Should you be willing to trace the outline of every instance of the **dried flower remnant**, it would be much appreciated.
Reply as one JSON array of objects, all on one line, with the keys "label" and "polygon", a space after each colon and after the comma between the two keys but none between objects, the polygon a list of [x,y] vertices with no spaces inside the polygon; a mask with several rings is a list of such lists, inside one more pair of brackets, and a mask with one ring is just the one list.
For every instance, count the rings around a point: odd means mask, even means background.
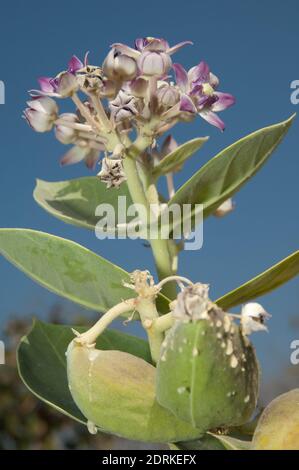
[{"label": "dried flower remnant", "polygon": [[184,287],[178,295],[174,306],[173,313],[174,318],[178,320],[186,322],[199,320],[201,318],[206,318],[208,309],[210,302],[208,295],[209,290],[209,286],[206,284],[197,283],[190,286]]},{"label": "dried flower remnant", "polygon": [[125,177],[122,161],[121,159],[116,159],[105,157],[102,161],[102,166],[101,170],[97,175],[100,180],[107,185],[107,188],[115,187],[118,188],[122,182],[126,180],[126,175]]}]

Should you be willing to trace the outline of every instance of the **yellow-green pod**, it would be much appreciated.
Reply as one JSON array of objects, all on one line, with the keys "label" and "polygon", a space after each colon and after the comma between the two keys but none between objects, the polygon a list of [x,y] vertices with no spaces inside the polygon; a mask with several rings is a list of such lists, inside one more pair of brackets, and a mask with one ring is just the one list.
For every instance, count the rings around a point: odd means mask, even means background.
[{"label": "yellow-green pod", "polygon": [[67,357],[68,381],[72,396],[76,404],[88,421],[88,426],[91,431],[97,428],[105,432],[120,436],[128,439],[151,442],[172,442],[180,440],[188,440],[195,439],[201,434],[193,426],[175,417],[170,411],[160,406],[155,397],[155,389],[156,369],[145,361],[130,354],[118,351],[103,351],[92,348],[83,347],[74,341],[68,346]]},{"label": "yellow-green pod", "polygon": [[256,406],[258,392],[259,370],[254,350],[248,339],[244,337],[238,325],[231,320],[229,316],[216,307],[206,318],[187,322],[178,320],[168,333],[164,342],[157,368],[157,398],[160,404],[170,410],[178,417],[185,420],[203,432],[214,428],[234,426],[245,423],[251,416]]},{"label": "yellow-green pod", "polygon": [[299,450],[299,389],[295,389],[279,396],[275,399],[266,407],[261,416],[254,434],[252,445],[253,450]]}]

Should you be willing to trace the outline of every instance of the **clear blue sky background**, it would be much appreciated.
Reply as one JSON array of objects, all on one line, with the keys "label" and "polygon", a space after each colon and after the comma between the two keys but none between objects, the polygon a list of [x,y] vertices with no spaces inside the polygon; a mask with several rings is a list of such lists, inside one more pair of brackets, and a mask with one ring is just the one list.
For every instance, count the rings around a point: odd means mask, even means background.
[{"label": "clear blue sky background", "polygon": [[[57,161],[65,149],[49,134],[39,135],[31,131],[21,117],[27,96],[26,91],[36,85],[36,76],[51,75],[63,69],[73,52],[82,57],[86,50],[91,50],[91,62],[101,63],[111,42],[132,43],[135,37],[150,35],[167,38],[171,44],[187,39],[194,41],[194,46],[184,48],[175,58],[189,67],[205,59],[221,80],[221,90],[233,93],[237,98],[237,105],[222,115],[228,127],[224,134],[199,119],[189,125],[180,125],[174,135],[179,142],[201,135],[210,135],[211,139],[202,151],[190,161],[176,181],[177,186],[223,147],[253,130],[283,120],[299,109],[290,103],[290,82],[299,78],[298,56],[299,4],[297,0],[253,0],[242,2],[237,0],[189,1],[119,1],[107,2],[91,0],[87,2],[66,1],[47,3],[33,0],[1,1],[0,53],[0,79],[6,83],[6,104],[0,107],[1,178],[1,227],[31,227],[78,241],[130,271],[136,268],[153,268],[150,253],[140,242],[120,241],[98,241],[93,233],[69,226],[52,218],[35,204],[32,195],[36,177],[48,180],[61,180],[90,174],[83,165],[61,169]],[[212,299],[237,286],[295,250],[298,245],[298,133],[299,119],[268,164],[235,197],[237,207],[234,213],[221,220],[210,218],[204,225],[204,247],[198,252],[185,252],[181,258],[180,273],[200,281],[210,283]],[[290,319],[299,314],[298,282],[295,280],[261,299],[266,309],[273,314],[270,324],[270,334],[255,335],[254,340],[263,365],[266,379],[289,364],[289,342],[299,336],[299,331],[290,327]],[[1,320],[13,312],[20,314],[33,310],[40,317],[57,298],[32,282],[1,258],[0,263],[1,293]],[[66,307],[71,311],[71,305],[65,302]]]}]

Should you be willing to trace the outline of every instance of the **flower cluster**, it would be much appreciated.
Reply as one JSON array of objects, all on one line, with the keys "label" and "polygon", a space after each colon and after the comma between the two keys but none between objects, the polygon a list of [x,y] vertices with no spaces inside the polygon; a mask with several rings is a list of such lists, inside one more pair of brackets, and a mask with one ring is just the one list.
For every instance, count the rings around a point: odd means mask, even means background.
[{"label": "flower cluster", "polygon": [[[219,81],[204,61],[187,71],[179,64],[172,62],[172,55],[182,47],[192,43],[189,40],[170,47],[167,40],[149,37],[136,40],[133,48],[119,43],[113,44],[101,67],[90,65],[87,53],[83,61],[73,55],[66,70],[53,77],[41,77],[39,80],[40,90],[30,90],[31,97],[24,115],[31,127],[38,132],[45,132],[54,128],[56,137],[61,143],[74,145],[64,156],[61,161],[62,165],[74,163],[84,160],[88,167],[93,168],[100,156],[101,152],[105,152],[104,167],[99,175],[110,186],[119,185],[124,178],[121,166],[127,150],[132,144],[130,137],[131,130],[138,136],[145,136],[149,148],[154,146],[157,139],[180,121],[188,121],[199,115],[213,125],[223,130],[225,125],[216,113],[229,107],[235,102],[232,95],[217,91]],[[76,106],[76,113],[59,113],[56,99],[71,98]]]}]

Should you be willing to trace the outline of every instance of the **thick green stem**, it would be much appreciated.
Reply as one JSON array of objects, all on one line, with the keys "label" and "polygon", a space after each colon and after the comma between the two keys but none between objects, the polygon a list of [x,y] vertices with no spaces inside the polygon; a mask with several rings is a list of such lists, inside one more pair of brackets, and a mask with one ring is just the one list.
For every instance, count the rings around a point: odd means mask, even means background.
[{"label": "thick green stem", "polygon": [[[149,144],[148,140],[144,137],[143,139],[137,139],[135,143],[129,151],[127,156],[124,160],[124,169],[126,174],[128,186],[133,202],[142,205],[146,210],[147,220],[142,221],[148,229],[148,224],[155,215],[151,209],[151,204],[159,205],[158,195],[154,183],[149,181],[145,171],[141,166],[137,167],[136,156],[140,154]],[[174,274],[173,265],[173,256],[169,249],[169,241],[161,238],[153,238],[149,240],[152,249],[159,278],[162,279],[173,274]],[[175,297],[176,293],[175,286],[169,285],[164,291],[165,295],[169,296],[171,299]]]},{"label": "thick green stem", "polygon": [[160,352],[163,340],[164,340],[164,334],[157,329],[154,328],[155,321],[159,320],[159,314],[156,308],[155,300],[152,298],[139,298],[136,305],[136,309],[139,313],[142,324],[147,333],[148,338],[149,342],[152,359],[156,364],[160,356]]}]

